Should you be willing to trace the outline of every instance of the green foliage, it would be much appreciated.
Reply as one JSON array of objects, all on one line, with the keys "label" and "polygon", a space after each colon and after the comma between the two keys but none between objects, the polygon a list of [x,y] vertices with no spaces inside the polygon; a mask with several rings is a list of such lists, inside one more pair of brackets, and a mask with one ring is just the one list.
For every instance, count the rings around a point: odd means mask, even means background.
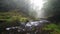
[{"label": "green foliage", "polygon": [[20,23],[21,22],[25,22],[30,19],[28,17],[24,17],[26,16],[21,14],[20,13],[15,11],[12,11],[8,12],[0,13],[0,21],[3,21],[1,22],[3,23],[0,22],[0,28],[3,28],[8,26],[12,26],[19,25],[18,22]]},{"label": "green foliage", "polygon": [[17,20],[23,22],[24,22],[30,18],[25,17],[25,15],[20,14],[20,13],[15,10],[16,11],[12,10],[9,12],[0,13],[0,21],[2,19],[8,21],[6,22],[11,22]]},{"label": "green foliage", "polygon": [[56,29],[57,27],[58,26],[54,24],[50,24],[46,26],[45,30],[47,30]]},{"label": "green foliage", "polygon": [[60,30],[58,26],[59,25],[54,24],[50,24],[48,25],[43,28],[43,30],[51,32],[49,33],[51,34],[60,34]]}]

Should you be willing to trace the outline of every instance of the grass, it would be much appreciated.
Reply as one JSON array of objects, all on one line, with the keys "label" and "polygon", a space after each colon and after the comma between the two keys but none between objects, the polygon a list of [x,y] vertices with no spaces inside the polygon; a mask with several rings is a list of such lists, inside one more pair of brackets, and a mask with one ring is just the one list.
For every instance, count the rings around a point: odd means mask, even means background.
[{"label": "grass", "polygon": [[[25,15],[23,15],[13,11],[14,12],[10,12],[0,13],[0,20],[3,20],[1,21],[5,20],[6,22],[0,25],[1,26],[3,26],[8,25],[6,26],[10,25],[14,25],[14,23],[16,20],[22,22],[27,22],[25,21],[30,20],[30,17],[27,16],[26,18]],[[43,28],[42,29],[46,31],[49,31],[50,33],[51,34],[60,34],[60,24],[58,25],[52,23],[52,24],[47,25]],[[35,18],[32,19],[35,20]],[[36,18],[36,20],[37,20],[37,19]],[[5,24],[6,23],[8,24]]]}]

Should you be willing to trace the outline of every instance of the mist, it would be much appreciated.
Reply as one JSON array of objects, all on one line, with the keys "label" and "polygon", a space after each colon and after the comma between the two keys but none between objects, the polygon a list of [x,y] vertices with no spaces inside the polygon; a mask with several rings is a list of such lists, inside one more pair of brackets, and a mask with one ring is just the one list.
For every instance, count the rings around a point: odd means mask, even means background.
[{"label": "mist", "polygon": [[[58,7],[53,5],[56,5],[58,2],[58,0],[1,0],[0,11],[4,11],[15,10],[21,10],[19,11],[29,15],[30,16],[37,18],[46,18],[48,16],[52,16],[57,10],[54,9],[54,7]],[[59,5],[59,4],[58,3],[58,5]]]}]

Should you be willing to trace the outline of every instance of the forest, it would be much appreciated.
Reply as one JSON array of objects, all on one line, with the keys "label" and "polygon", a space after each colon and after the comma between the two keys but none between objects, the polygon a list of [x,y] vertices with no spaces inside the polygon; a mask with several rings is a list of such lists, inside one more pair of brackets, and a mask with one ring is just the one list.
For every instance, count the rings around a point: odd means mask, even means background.
[{"label": "forest", "polygon": [[[28,0],[0,0],[1,2],[0,2],[2,4],[0,5],[0,34],[60,34],[60,0],[45,0],[45,1],[48,1],[46,2],[44,4],[39,0],[37,1],[37,3],[34,4],[33,2],[31,2],[32,4],[30,4],[30,2]],[[39,8],[43,4],[43,8]],[[31,8],[31,6],[35,8]],[[41,2],[41,5],[39,5],[40,3]],[[36,2],[36,0],[34,2]],[[39,1],[39,3],[38,2]],[[36,6],[35,5],[36,5]],[[39,6],[38,5],[39,5]],[[39,9],[39,10],[38,10]],[[41,10],[40,10],[41,9]]]}]

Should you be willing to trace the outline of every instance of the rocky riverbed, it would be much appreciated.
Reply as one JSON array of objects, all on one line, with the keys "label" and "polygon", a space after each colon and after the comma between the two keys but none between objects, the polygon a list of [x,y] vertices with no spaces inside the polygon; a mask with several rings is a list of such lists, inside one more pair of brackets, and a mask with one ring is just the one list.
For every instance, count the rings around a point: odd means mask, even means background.
[{"label": "rocky riverbed", "polygon": [[7,34],[41,34],[42,33],[42,29],[45,25],[51,23],[47,20],[39,20],[37,21],[30,21],[26,23],[20,23],[20,25],[18,26],[14,26],[5,28]]}]

